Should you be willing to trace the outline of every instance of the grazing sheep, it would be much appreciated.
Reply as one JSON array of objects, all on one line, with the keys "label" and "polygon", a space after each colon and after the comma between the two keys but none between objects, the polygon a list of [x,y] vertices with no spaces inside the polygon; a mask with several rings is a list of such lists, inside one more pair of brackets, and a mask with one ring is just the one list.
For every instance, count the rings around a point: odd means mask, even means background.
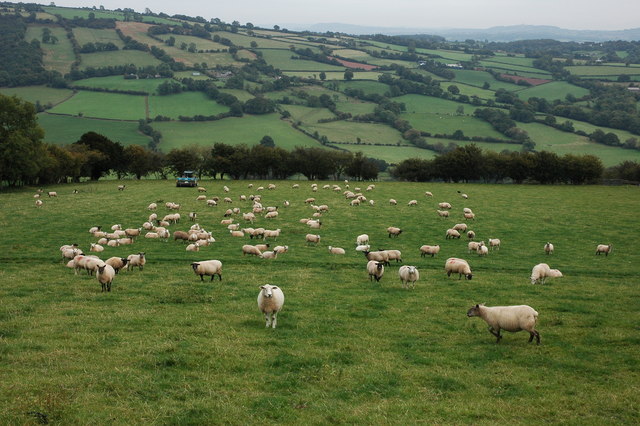
[{"label": "grazing sheep", "polygon": [[276,259],[277,257],[278,252],[274,251],[263,251],[260,257],[266,259]]},{"label": "grazing sheep", "polygon": [[260,291],[257,298],[258,307],[265,317],[266,323],[266,328],[273,327],[271,328],[276,328],[277,322],[277,315],[282,310],[284,303],[284,295],[282,291],[279,287],[270,284],[266,284],[260,287]]},{"label": "grazing sheep", "polygon": [[266,219],[273,219],[278,217],[279,213],[276,211],[270,211],[272,212],[268,212],[265,216]]},{"label": "grazing sheep", "polygon": [[303,202],[307,204],[311,204],[315,203],[316,199],[314,198],[308,198]]},{"label": "grazing sheep", "polygon": [[461,193],[461,197],[464,199],[468,199],[469,198],[467,194],[465,193]]},{"label": "grazing sheep", "polygon": [[363,251],[363,253],[369,262],[370,261],[375,261],[383,263],[387,265],[389,265],[389,256],[388,252],[384,251]]},{"label": "grazing sheep", "polygon": [[452,229],[454,229],[462,233],[466,232],[467,228],[467,225],[464,223],[460,223],[455,225],[454,225]]},{"label": "grazing sheep", "polygon": [[484,246],[484,242],[473,242],[473,241],[468,243],[468,253],[471,253],[471,251],[477,251],[479,247]]},{"label": "grazing sheep", "polygon": [[212,207],[217,206],[217,202],[216,201],[212,199],[210,199],[206,200],[207,207],[208,206]]},{"label": "grazing sheep", "polygon": [[100,238],[97,242],[97,244],[102,245],[107,245],[108,241],[108,239],[106,238]]},{"label": "grazing sheep", "polygon": [[431,257],[433,257],[437,254],[438,254],[440,250],[440,246],[438,245],[430,246],[432,245],[424,245],[420,247],[421,257],[425,257],[427,255],[431,255]]},{"label": "grazing sheep", "polygon": [[389,204],[392,205],[397,205],[397,201],[394,199],[389,199]]},{"label": "grazing sheep", "polygon": [[289,207],[290,206],[290,202],[287,200],[286,199],[283,203],[283,204],[285,207]]},{"label": "grazing sheep", "polygon": [[226,193],[230,191],[229,186],[228,188],[225,184],[225,186],[223,186],[223,191]]},{"label": "grazing sheep", "polygon": [[389,238],[393,235],[394,237],[398,237],[402,232],[403,231],[399,228],[391,226],[393,227],[387,227],[387,232],[389,236]]},{"label": "grazing sheep", "polygon": [[289,247],[285,245],[286,246],[278,246],[274,247],[273,251],[279,254],[280,254],[288,252]]},{"label": "grazing sheep", "polygon": [[150,203],[147,208],[149,210],[156,210],[157,208],[157,203]]},{"label": "grazing sheep", "polygon": [[417,206],[418,203],[417,200],[413,199],[408,202],[408,206]]},{"label": "grazing sheep", "polygon": [[270,244],[256,244],[255,247],[259,249],[262,253],[262,251],[266,251],[270,246]]},{"label": "grazing sheep", "polygon": [[544,250],[547,255],[552,254],[553,254],[554,250],[554,246],[552,243],[548,242],[547,242],[544,247]]},{"label": "grazing sheep", "polygon": [[40,198],[40,194],[39,193],[35,193],[37,194],[34,194],[33,198],[37,199]]},{"label": "grazing sheep", "polygon": [[234,219],[225,219],[221,220],[220,224],[225,225],[229,225],[233,223],[234,221]]},{"label": "grazing sheep", "polygon": [[238,222],[237,224],[231,224],[227,226],[227,229],[232,230],[239,230],[240,226]]},{"label": "grazing sheep", "polygon": [[186,247],[186,251],[195,252],[199,252],[200,246],[196,239],[196,242],[192,244],[187,245]]},{"label": "grazing sheep", "polygon": [[472,275],[471,270],[469,264],[465,260],[457,258],[449,258],[445,263],[445,271],[447,272],[447,276],[449,276],[453,273],[459,273],[459,280],[464,274],[465,279],[472,280]]},{"label": "grazing sheep", "polygon": [[384,273],[384,262],[379,262],[372,260],[367,263],[367,269],[371,282],[374,278],[378,283],[382,277]]},{"label": "grazing sheep", "polygon": [[38,198],[35,202],[35,206],[38,207],[42,207],[43,203],[43,201],[39,199]]},{"label": "grazing sheep", "polygon": [[516,332],[524,330],[528,331],[530,335],[528,342],[532,342],[534,337],[536,338],[536,343],[540,345],[540,336],[539,332],[535,330],[538,314],[534,309],[527,305],[486,307],[482,304],[477,304],[468,310],[467,317],[480,316],[489,326],[489,332],[497,338],[496,343],[499,343],[502,337],[500,331],[503,329],[510,332]]},{"label": "grazing sheep", "polygon": [[207,260],[205,261],[200,261],[191,263],[191,266],[195,274],[200,276],[202,282],[204,281],[203,278],[204,275],[211,276],[211,280],[212,282],[217,274],[221,282],[222,280],[222,274],[221,276],[222,268],[222,263],[218,260]]},{"label": "grazing sheep", "polygon": [[369,238],[368,234],[362,234],[356,237],[356,244],[359,245],[364,245],[369,244]]},{"label": "grazing sheep", "polygon": [[117,189],[120,191],[124,191],[126,187],[126,185],[122,184],[124,185],[118,185]]},{"label": "grazing sheep", "polygon": [[261,256],[262,254],[260,250],[256,247],[252,245],[243,245],[242,248],[242,252],[243,256],[248,255]]},{"label": "grazing sheep", "polygon": [[463,213],[473,213],[471,209],[469,208],[463,208]]},{"label": "grazing sheep", "polygon": [[438,215],[441,217],[445,218],[449,217],[449,211],[445,210],[437,210]]},{"label": "grazing sheep", "polygon": [[351,206],[359,206],[360,204],[361,203],[359,199],[353,199],[350,203]]},{"label": "grazing sheep", "polygon": [[181,231],[175,231],[174,234],[174,241],[180,240],[187,241],[189,240],[189,235],[187,232]]},{"label": "grazing sheep", "polygon": [[474,231],[471,230],[467,232],[467,237],[470,239],[474,239],[476,235]]},{"label": "grazing sheep", "polygon": [[425,194],[425,196],[429,197],[433,197],[433,195],[430,191],[426,191]]},{"label": "grazing sheep", "polygon": [[57,192],[53,191],[49,191],[51,192],[48,192],[48,197],[57,197]]},{"label": "grazing sheep", "polygon": [[197,213],[195,212],[190,212],[188,216],[190,221],[195,222],[197,218]]},{"label": "grazing sheep", "polygon": [[254,213],[250,212],[246,213],[243,213],[243,220],[247,221],[253,224],[253,222],[255,219],[256,218]]},{"label": "grazing sheep", "polygon": [[305,239],[308,245],[310,243],[317,245],[319,243],[320,239],[320,235],[308,234],[307,233]]},{"label": "grazing sheep", "polygon": [[111,226],[111,230],[113,231],[122,230],[122,225],[120,224],[115,224]]},{"label": "grazing sheep", "polygon": [[105,265],[105,262],[97,257],[93,256],[86,256],[84,262],[80,262],[84,267],[87,272],[87,274],[93,276],[96,271],[97,271],[99,267]]},{"label": "grazing sheep", "polygon": [[90,252],[102,252],[104,251],[104,247],[98,244],[91,243]]},{"label": "grazing sheep", "polygon": [[102,288],[102,292],[111,292],[111,286],[113,279],[115,276],[115,272],[114,268],[109,265],[105,263],[97,267],[96,276],[97,279],[100,283]]},{"label": "grazing sheep", "polygon": [[158,239],[159,237],[159,233],[155,232],[147,232],[144,236],[144,238],[151,239]]},{"label": "grazing sheep", "polygon": [[339,247],[336,247],[328,246],[328,249],[331,254],[342,255],[343,255],[346,253],[344,249]]},{"label": "grazing sheep", "polygon": [[268,238],[272,238],[277,241],[277,237],[279,237],[281,230],[282,229],[277,229],[275,230],[265,230],[263,235],[263,239],[265,240]]},{"label": "grazing sheep", "polygon": [[153,229],[154,227],[154,225],[150,222],[144,222],[142,226],[142,228],[149,231]]},{"label": "grazing sheep", "polygon": [[401,251],[399,250],[380,250],[383,251],[388,254],[388,260],[395,260],[397,264],[397,262],[402,262],[401,253]]},{"label": "grazing sheep", "polygon": [[322,225],[321,221],[319,219],[317,220],[311,220],[307,221],[307,225],[312,229],[319,229]]},{"label": "grazing sheep", "polygon": [[537,283],[544,284],[547,278],[552,278],[563,277],[563,274],[557,269],[551,269],[548,264],[544,263],[540,263],[533,267],[530,279],[531,279],[531,284],[535,284]]},{"label": "grazing sheep", "polygon": [[198,192],[206,192],[206,188],[202,187],[199,187],[197,188]]},{"label": "grazing sheep", "polygon": [[144,252],[140,252],[137,254],[132,254],[127,257],[128,261],[128,265],[127,266],[128,270],[131,270],[134,266],[138,266],[139,270],[143,270],[145,263],[146,265],[146,259],[145,254]]},{"label": "grazing sheep", "polygon": [[464,213],[464,218],[467,220],[475,220],[475,214],[473,213]]},{"label": "grazing sheep", "polygon": [[94,234],[99,231],[101,230],[101,226],[94,226],[90,228],[89,231],[90,234]]},{"label": "grazing sheep", "polygon": [[368,244],[364,245],[360,245],[356,246],[355,250],[358,251],[370,251],[370,245]]},{"label": "grazing sheep", "polygon": [[78,255],[82,254],[82,250],[75,248],[70,248],[72,249],[66,248],[68,249],[61,250],[62,258],[63,262],[66,259],[72,259],[74,258]]},{"label": "grazing sheep", "polygon": [[415,283],[419,278],[419,270],[414,266],[404,265],[399,268],[399,276],[402,283],[402,287],[408,289],[410,284],[412,288],[415,288]]},{"label": "grazing sheep", "polygon": [[595,255],[599,255],[602,253],[606,254],[604,255],[607,256],[608,256],[609,253],[612,252],[612,246],[610,243],[609,245],[599,244],[596,249]]},{"label": "grazing sheep", "polygon": [[488,255],[489,251],[488,247],[483,244],[484,245],[479,246],[476,250],[479,256],[484,256]]},{"label": "grazing sheep", "polygon": [[111,266],[114,270],[116,275],[117,274],[118,274],[120,269],[122,269],[126,266],[128,262],[128,258],[115,257],[111,257],[105,261],[106,264]]},{"label": "grazing sheep", "polygon": [[501,245],[501,243],[500,239],[494,239],[490,238],[488,241],[489,246],[491,250],[495,250],[493,249],[499,250]]},{"label": "grazing sheep", "polygon": [[233,237],[244,237],[245,235],[245,233],[243,231],[239,230],[230,230],[230,235]]},{"label": "grazing sheep", "polygon": [[451,209],[452,207],[450,203],[446,202],[442,202],[438,204],[439,208],[444,209]]},{"label": "grazing sheep", "polygon": [[292,187],[293,189],[297,189],[299,188],[299,184],[293,184]]},{"label": "grazing sheep", "polygon": [[456,238],[460,239],[460,234],[459,232],[455,230],[450,228],[451,229],[447,229],[445,236],[446,239],[452,239]]}]

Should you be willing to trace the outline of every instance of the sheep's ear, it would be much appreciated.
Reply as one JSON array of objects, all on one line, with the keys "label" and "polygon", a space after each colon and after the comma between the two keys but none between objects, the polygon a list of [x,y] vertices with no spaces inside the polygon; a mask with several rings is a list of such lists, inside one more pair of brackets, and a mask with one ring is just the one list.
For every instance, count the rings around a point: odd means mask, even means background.
[{"label": "sheep's ear", "polygon": [[474,307],[479,308],[479,304],[475,304],[477,305]]},{"label": "sheep's ear", "polygon": [[272,289],[277,289],[280,288],[276,286],[272,286]]},{"label": "sheep's ear", "polygon": [[265,286],[260,286],[261,289],[265,289]]}]

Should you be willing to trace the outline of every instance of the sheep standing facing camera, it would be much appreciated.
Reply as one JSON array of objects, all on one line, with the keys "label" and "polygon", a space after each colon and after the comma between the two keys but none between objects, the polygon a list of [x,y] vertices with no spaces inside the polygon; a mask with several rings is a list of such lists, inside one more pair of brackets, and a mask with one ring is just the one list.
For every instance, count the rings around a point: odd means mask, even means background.
[{"label": "sheep standing facing camera", "polygon": [[277,315],[281,310],[284,304],[284,295],[282,291],[279,287],[270,284],[266,284],[260,287],[260,291],[257,298],[258,307],[265,317],[266,323],[265,328],[276,328],[277,324]]}]

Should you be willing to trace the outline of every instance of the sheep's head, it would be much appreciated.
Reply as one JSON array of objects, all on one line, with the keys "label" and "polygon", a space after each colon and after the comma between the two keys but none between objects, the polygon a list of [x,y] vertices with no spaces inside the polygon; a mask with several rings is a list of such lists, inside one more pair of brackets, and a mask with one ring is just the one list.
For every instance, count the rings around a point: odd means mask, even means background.
[{"label": "sheep's head", "polygon": [[194,262],[195,263],[191,263],[191,267],[192,267],[194,271],[198,271],[197,270],[200,265],[200,263]]},{"label": "sheep's head", "polygon": [[278,289],[278,288],[279,287],[268,284],[266,284],[260,287],[263,295],[264,297],[271,298],[273,295],[273,290]]},{"label": "sheep's head", "polygon": [[468,310],[467,315],[468,317],[479,316],[480,316],[480,307],[485,305],[483,304],[476,304],[476,305],[472,307]]},{"label": "sheep's head", "polygon": [[472,276],[474,276],[470,273],[468,274],[466,274],[465,277],[467,280],[472,280]]},{"label": "sheep's head", "polygon": [[376,265],[378,271],[382,271],[384,267],[384,262],[377,262]]}]

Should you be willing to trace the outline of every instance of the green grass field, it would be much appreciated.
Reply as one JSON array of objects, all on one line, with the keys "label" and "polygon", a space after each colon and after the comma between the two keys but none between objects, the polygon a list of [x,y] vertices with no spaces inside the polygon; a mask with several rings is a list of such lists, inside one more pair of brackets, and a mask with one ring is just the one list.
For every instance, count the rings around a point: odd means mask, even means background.
[{"label": "green grass field", "polygon": [[55,115],[42,113],[38,115],[38,123],[45,131],[44,141],[50,143],[61,145],[69,144],[78,141],[82,134],[92,131],[104,135],[113,141],[117,141],[126,146],[135,144],[139,145],[146,146],[151,139],[138,132],[138,123],[95,119]]},{"label": "green grass field", "polygon": [[91,67],[98,68],[113,65],[125,65],[134,64],[139,67],[142,67],[150,65],[157,66],[161,62],[149,53],[135,50],[120,50],[118,51],[109,51],[92,53],[80,55],[81,59],[80,69],[84,69]]},{"label": "green grass field", "polygon": [[578,98],[589,94],[589,90],[565,82],[557,81],[552,82],[528,88],[517,92],[518,97],[523,100],[526,100],[532,97],[544,98],[550,101],[557,99],[564,100],[566,96],[570,94]]},{"label": "green grass field", "polygon": [[82,46],[87,43],[97,43],[95,42],[106,43],[111,42],[121,49],[124,47],[124,43],[113,29],[93,29],[81,27],[77,27],[73,29],[74,35],[80,46]]},{"label": "green grass field", "polygon": [[72,85],[77,86],[101,88],[126,91],[128,90],[139,91],[144,91],[150,94],[155,94],[158,86],[169,79],[162,78],[158,79],[153,78],[147,79],[126,79],[121,76],[110,76],[106,77],[97,77],[73,81]]},{"label": "green grass field", "polygon": [[381,145],[349,144],[335,144],[338,147],[354,153],[361,152],[368,157],[383,160],[391,164],[396,164],[406,159],[411,158],[432,159],[435,155],[434,151],[418,148],[413,146],[403,145],[398,146],[396,145],[389,146]]},{"label": "green grass field", "polygon": [[624,65],[614,66],[598,65],[600,66],[568,66],[564,68],[572,74],[582,76],[607,76],[630,75],[640,75],[640,66],[633,66],[625,67]]},{"label": "green grass field", "polygon": [[[59,199],[45,199],[43,209],[33,208],[32,188],[0,194],[0,222],[3,226],[0,304],[0,421],[5,424],[38,424],[37,412],[50,423],[68,424],[141,423],[203,424],[212,423],[255,424],[519,424],[524,423],[635,424],[638,416],[639,347],[637,265],[640,259],[632,234],[619,232],[637,225],[638,190],[634,187],[473,185],[380,183],[365,196],[376,201],[376,206],[349,207],[342,195],[325,189],[313,194],[305,180],[296,191],[289,182],[277,182],[276,190],[263,192],[263,205],[281,206],[285,199],[292,202],[273,223],[260,216],[255,225],[283,229],[277,243],[289,245],[289,252],[273,260],[243,257],[239,248],[251,240],[231,237],[220,221],[226,207],[207,209],[196,198],[196,190],[175,187],[172,181],[106,182],[46,187],[59,192]],[[106,249],[101,258],[146,252],[146,268],[117,274],[111,293],[101,293],[96,279],[64,267],[57,247],[77,241],[84,250],[95,240],[86,230],[95,225],[137,227],[148,218],[147,204],[161,200],[182,203],[182,212],[198,211],[200,225],[213,232],[216,242],[197,253],[186,252],[182,243],[138,239],[134,245]],[[537,310],[541,345],[529,344],[525,333],[506,334],[498,346],[481,319],[464,315],[472,303],[495,305],[529,304]],[[414,291],[401,289],[395,262],[388,266],[380,283],[369,282],[363,256],[353,250],[356,235],[367,232],[373,245],[402,250],[404,264],[416,265],[422,274]],[[465,240],[444,240],[444,230],[460,220],[462,207],[472,207],[478,218],[471,225],[480,239],[501,238],[503,247],[483,258],[467,253]],[[276,329],[267,329],[255,303],[259,286],[268,282],[282,287],[286,298]],[[303,243],[309,228],[297,221],[314,211],[302,201],[311,195],[331,208],[322,218],[321,244],[314,248]],[[201,282],[191,271],[190,262],[215,258],[223,262],[223,281]],[[251,205],[237,201],[240,194],[256,193],[243,182],[206,182],[207,196],[224,196],[222,184],[230,185],[234,205],[246,211]],[[466,257],[474,273],[472,282],[446,277],[443,268],[446,257]],[[542,285],[530,285],[528,277],[533,266],[543,261],[565,274]],[[435,213],[439,201],[452,202],[454,219],[442,220]],[[434,258],[419,257],[420,244],[441,244],[441,252]],[[593,256],[597,243],[613,243],[611,256]],[[398,239],[389,239],[384,228],[393,225],[405,230]],[[345,247],[347,255],[331,257],[327,245]],[[546,257],[542,246],[548,241],[555,243],[556,253]],[[189,229],[190,222],[171,226],[171,231]],[[117,183],[127,183],[125,192],[116,191]],[[418,207],[407,207],[409,199],[418,199]],[[424,198],[424,190],[433,191],[434,198]],[[398,206],[389,206],[388,198],[398,199]],[[457,191],[470,194],[464,203]]]},{"label": "green grass field", "polygon": [[405,103],[406,113],[424,113],[455,114],[457,110],[461,105],[467,113],[472,113],[473,106],[466,104],[444,99],[421,95],[412,94],[395,97],[393,101]]},{"label": "green grass field", "polygon": [[54,44],[47,44],[41,43],[41,48],[43,52],[43,64],[45,69],[57,71],[64,75],[70,71],[71,65],[75,59],[72,46],[67,37],[64,29],[56,25],[29,25],[25,37],[25,41],[30,42],[34,39],[42,41],[42,31],[45,27],[50,29],[53,36],[57,37],[58,41]]},{"label": "green grass field", "polygon": [[191,42],[195,44],[197,50],[207,50],[228,49],[228,47],[222,44],[218,43],[198,37],[181,35],[173,34],[164,34],[157,36],[166,41],[170,37],[174,37],[175,41],[175,46],[181,46],[182,43],[186,43],[188,46]]},{"label": "green grass field", "polygon": [[[408,120],[411,125],[416,129],[434,134],[452,134],[457,130],[462,130],[465,136],[472,136],[491,137],[505,139],[505,136],[494,130],[490,124],[484,121],[469,115],[460,116],[448,114],[430,113],[404,113],[401,118]],[[470,115],[473,111],[467,111]]]},{"label": "green grass field", "polygon": [[304,125],[316,124],[318,120],[323,119],[328,119],[336,117],[332,112],[325,108],[313,108],[304,106],[294,105],[283,105],[282,108],[290,112],[291,116],[294,121],[301,121]]},{"label": "green grass field", "polygon": [[161,115],[176,119],[180,116],[188,116],[203,115],[208,116],[228,112],[229,108],[225,106],[221,105],[210,99],[203,92],[182,92],[184,93],[162,96],[149,96],[149,116],[152,118],[158,115]]},{"label": "green grass field", "polygon": [[455,78],[451,83],[460,82],[473,86],[482,87],[485,82],[489,83],[489,89],[495,91],[502,88],[509,91],[513,91],[520,90],[522,87],[515,84],[495,80],[492,75],[485,71],[463,70],[454,70]]},{"label": "green grass field", "polygon": [[51,109],[50,112],[60,114],[67,114],[92,118],[99,118],[119,120],[137,120],[146,117],[145,108],[145,96],[130,95],[110,93],[83,91],[78,91],[73,97]]},{"label": "green grass field", "polygon": [[373,103],[369,102],[353,101],[345,101],[341,102],[336,103],[338,111],[349,113],[353,115],[357,115],[373,113],[377,105]]},{"label": "green grass field", "polygon": [[361,90],[366,94],[376,94],[383,95],[390,90],[388,84],[381,83],[377,81],[363,81],[356,80],[352,81],[344,81],[339,83],[338,87],[341,92],[348,88],[350,89]]},{"label": "green grass field", "polygon": [[293,129],[288,122],[278,119],[279,115],[275,114],[256,116],[246,115],[241,118],[227,118],[223,120],[207,122],[159,122],[153,124],[154,129],[161,131],[163,135],[163,140],[159,147],[162,151],[167,152],[173,148],[181,148],[188,145],[195,145],[212,146],[216,141],[231,145],[245,144],[250,146],[258,144],[264,135],[270,135],[278,146],[285,149],[292,149],[297,146],[310,147],[316,147],[321,146],[318,142],[300,132]]},{"label": "green grass field", "polygon": [[61,102],[73,94],[72,90],[65,89],[59,89],[42,86],[27,86],[23,87],[11,87],[13,88],[6,87],[0,88],[0,92],[4,95],[12,96],[14,95],[27,101],[35,104],[37,100],[42,104],[55,104]]},{"label": "green grass field", "polygon": [[263,55],[266,62],[278,69],[285,71],[311,71],[319,73],[321,71],[341,71],[344,73],[345,68],[343,67],[302,59],[291,59],[292,56],[296,56],[295,53],[287,49],[278,50],[276,49],[258,49]]},{"label": "green grass field", "polygon": [[367,123],[340,121],[334,121],[336,122],[307,124],[303,126],[306,130],[312,133],[316,131],[321,135],[327,136],[330,141],[341,142],[356,142],[359,137],[362,142],[370,143],[388,143],[395,144],[399,141],[405,143],[400,132],[388,126],[375,123]]}]

